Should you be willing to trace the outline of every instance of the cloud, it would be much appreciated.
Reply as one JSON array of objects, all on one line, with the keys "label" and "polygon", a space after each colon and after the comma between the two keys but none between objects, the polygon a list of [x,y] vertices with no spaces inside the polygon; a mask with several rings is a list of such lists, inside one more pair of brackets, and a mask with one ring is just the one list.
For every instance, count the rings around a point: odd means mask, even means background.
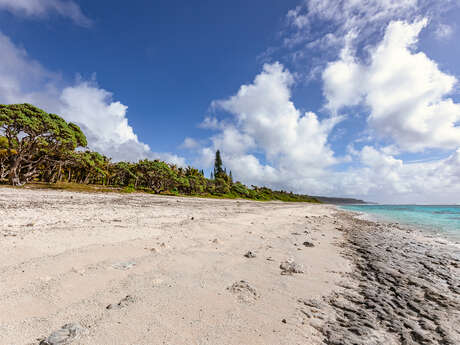
[{"label": "cloud", "polygon": [[[252,84],[241,86],[237,94],[225,100],[216,101],[212,104],[234,115],[236,122],[235,128],[228,126],[213,140],[225,143],[225,135],[235,137],[237,141],[251,149],[255,147],[262,149],[266,155],[268,160],[280,163],[284,160],[305,163],[318,162],[322,167],[336,163],[331,150],[326,144],[328,134],[340,119],[332,118],[320,121],[314,113],[309,112],[302,114],[295,106],[291,100],[291,87],[294,82],[293,75],[279,63],[264,64],[263,70],[255,79]],[[229,151],[234,152],[233,148],[229,146]],[[234,134],[238,128],[239,134]],[[233,131],[233,133],[227,134],[227,131]]]},{"label": "cloud", "polygon": [[195,139],[188,137],[186,137],[183,142],[181,146],[182,148],[189,149],[195,149],[199,147],[200,147],[200,145]]},{"label": "cloud", "polygon": [[439,24],[434,32],[436,37],[441,40],[450,38],[453,34],[454,30],[452,26],[445,24]]},{"label": "cloud", "polygon": [[376,47],[370,50],[369,64],[359,62],[347,47],[343,50],[340,59],[329,64],[323,73],[324,93],[327,100],[327,107],[334,112],[345,106],[352,106],[362,103],[370,109],[368,123],[371,129],[381,138],[394,140],[404,151],[420,151],[428,148],[455,149],[460,146],[460,105],[448,97],[457,82],[456,78],[441,71],[436,63],[423,53],[415,51],[418,35],[427,24],[427,19],[410,23],[398,21],[390,23],[383,39]]},{"label": "cloud", "polygon": [[[211,126],[215,133],[209,137],[210,145],[196,148],[199,158],[196,163],[208,168],[212,166],[215,150],[220,149],[223,154],[224,165],[231,170],[235,178],[247,184],[264,185],[274,188],[319,195],[358,197],[368,200],[391,203],[400,202],[459,202],[460,184],[460,149],[456,150],[446,158],[425,162],[408,163],[397,157],[401,154],[400,148],[392,144],[383,147],[370,143],[358,150],[351,145],[347,157],[337,157],[329,146],[334,128],[343,118],[336,116],[320,119],[316,114],[309,112],[302,113],[291,100],[291,90],[294,85],[294,77],[281,63],[265,64],[262,71],[251,83],[242,85],[234,95],[224,100],[214,101],[211,108],[215,111],[222,110],[232,115],[231,119],[218,120],[215,116],[211,122],[219,126]],[[393,37],[399,44],[401,50],[408,45],[415,44],[414,37],[422,23],[416,26]],[[358,76],[367,71],[368,66],[360,65],[354,77],[338,78],[344,83],[360,84]],[[358,64],[355,60],[344,54],[345,63]],[[352,94],[339,96],[344,102],[353,99]],[[360,94],[362,88],[356,87],[356,93]]]},{"label": "cloud", "polygon": [[0,0],[0,10],[2,9],[7,10],[17,15],[20,15],[34,17],[45,17],[49,12],[54,12],[64,17],[67,17],[71,19],[78,25],[85,27],[89,27],[93,22],[84,14],[79,6],[73,0]]},{"label": "cloud", "polygon": [[141,142],[128,122],[127,113],[128,107],[117,101],[114,102],[112,93],[98,86],[94,80],[88,81],[78,79],[75,83],[69,85],[57,74],[49,71],[36,61],[32,60],[24,49],[19,48],[6,36],[0,32],[0,49],[2,56],[0,63],[0,103],[32,103],[48,111],[59,114],[68,121],[76,122],[85,133],[88,139],[88,146],[116,160],[124,160],[133,161],[144,158],[161,159],[183,166],[186,164],[185,159],[173,154],[152,152],[148,145]]},{"label": "cloud", "polygon": [[338,189],[344,191],[348,194],[365,196],[369,199],[389,203],[459,203],[460,187],[460,148],[444,159],[436,160],[428,162],[406,163],[372,146],[366,146],[360,151],[355,153],[357,158],[362,165],[357,168],[350,169],[345,172],[337,173],[335,179]]},{"label": "cloud", "polygon": [[[210,137],[211,146],[200,149],[201,159],[198,161],[208,168],[211,164],[215,150],[221,150],[227,168],[231,169],[234,177],[249,184],[268,185],[281,188],[290,188],[303,191],[321,185],[309,177],[321,174],[322,170],[339,162],[327,142],[330,133],[341,118],[335,117],[320,120],[317,115],[311,112],[302,113],[291,100],[291,91],[294,81],[292,74],[279,63],[264,64],[262,72],[256,76],[252,83],[241,86],[236,94],[226,99],[214,101],[211,107],[214,111],[223,111],[232,115],[232,118],[224,121],[211,118],[205,121],[216,133]],[[299,180],[303,181],[301,186]]]},{"label": "cloud", "polygon": [[100,152],[109,153],[116,159],[128,159],[131,157],[144,157],[148,156],[150,149],[147,145],[140,142],[129,124],[126,115],[128,107],[116,101],[112,101],[112,93],[98,87],[94,82],[80,81],[76,85],[67,87],[62,90],[60,97],[59,113],[65,118],[79,124],[86,135],[92,149]]},{"label": "cloud", "polygon": [[303,28],[309,24],[309,19],[307,15],[303,14],[301,14],[302,7],[298,5],[295,9],[291,10],[288,11],[287,16],[288,22],[293,25],[299,29]]},{"label": "cloud", "polygon": [[[356,151],[349,142],[349,164],[340,167],[330,166],[316,172],[314,176],[322,194],[350,196],[360,196],[369,200],[388,202],[459,202],[458,196],[460,192],[458,166],[459,159],[460,131],[459,105],[450,98],[457,84],[456,78],[441,70],[439,66],[423,52],[416,51],[418,36],[424,28],[439,39],[445,39],[452,35],[452,27],[442,22],[443,14],[458,6],[458,1],[448,0],[442,2],[429,0],[398,1],[388,0],[307,0],[287,14],[288,29],[283,32],[285,52],[300,72],[307,75],[308,81],[319,75],[323,85],[323,91],[326,101],[324,108],[334,115],[353,112],[366,114],[366,127],[362,135],[366,136],[366,146]],[[407,151],[425,151],[434,149],[441,150],[449,158],[407,163],[402,158]],[[308,183],[297,177],[300,191]],[[286,177],[285,185],[293,184]],[[308,71],[322,71],[316,75]],[[327,140],[332,140],[339,130]],[[350,123],[357,121],[349,118]]]},{"label": "cloud", "polygon": [[280,60],[289,62],[296,66],[307,81],[312,81],[310,70],[324,69],[326,64],[330,61],[336,60],[342,49],[346,46],[356,51],[357,55],[362,57],[367,55],[367,46],[372,44],[383,36],[385,29],[391,21],[412,21],[417,18],[430,17],[430,29],[432,34],[438,37],[448,38],[452,31],[452,27],[443,22],[445,14],[460,6],[459,0],[447,0],[441,1],[425,0],[305,0],[296,8],[289,10],[286,16],[286,24],[280,35],[282,43],[280,48],[270,47],[263,55],[267,61]]},{"label": "cloud", "polygon": [[285,45],[294,46],[303,42],[309,48],[313,47],[330,49],[333,45],[339,47],[345,43],[345,39],[350,32],[356,33],[355,38],[362,41],[375,34],[390,21],[396,19],[404,19],[412,17],[418,12],[422,4],[426,7],[431,9],[433,5],[428,5],[429,0],[407,0],[403,1],[397,0],[306,0],[299,6],[287,13],[287,21],[295,30],[289,33],[285,40]]}]

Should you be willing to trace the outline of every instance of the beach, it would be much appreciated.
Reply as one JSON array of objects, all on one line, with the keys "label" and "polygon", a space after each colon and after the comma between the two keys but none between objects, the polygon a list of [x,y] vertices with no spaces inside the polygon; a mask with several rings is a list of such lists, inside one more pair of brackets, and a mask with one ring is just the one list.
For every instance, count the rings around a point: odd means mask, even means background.
[{"label": "beach", "polygon": [[459,278],[460,266],[458,247],[447,241],[428,238],[399,226],[362,220],[331,205],[174,197],[145,194],[87,193],[47,190],[0,188],[0,344],[52,344],[53,339],[68,337],[69,343],[82,345],[131,344],[459,344],[460,336],[456,325],[460,324]]}]

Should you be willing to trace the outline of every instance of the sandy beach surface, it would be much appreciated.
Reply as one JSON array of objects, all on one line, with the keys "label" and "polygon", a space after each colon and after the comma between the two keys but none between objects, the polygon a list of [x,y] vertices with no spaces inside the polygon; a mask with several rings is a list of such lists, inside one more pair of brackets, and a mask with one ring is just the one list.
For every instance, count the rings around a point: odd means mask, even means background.
[{"label": "sandy beach surface", "polygon": [[77,344],[84,345],[205,344],[319,344],[325,340],[325,321],[336,312],[332,309],[316,310],[311,306],[345,290],[342,283],[349,280],[353,265],[352,259],[344,254],[345,234],[334,206],[288,203],[166,197],[143,194],[81,193],[59,191],[0,188],[0,345],[43,344]]},{"label": "sandy beach surface", "polygon": [[460,245],[444,239],[430,237],[401,225],[368,221],[330,205],[168,197],[144,194],[82,193],[47,190],[0,188],[0,345],[54,345],[231,344],[274,344],[384,345],[419,344],[459,345],[460,338]]}]

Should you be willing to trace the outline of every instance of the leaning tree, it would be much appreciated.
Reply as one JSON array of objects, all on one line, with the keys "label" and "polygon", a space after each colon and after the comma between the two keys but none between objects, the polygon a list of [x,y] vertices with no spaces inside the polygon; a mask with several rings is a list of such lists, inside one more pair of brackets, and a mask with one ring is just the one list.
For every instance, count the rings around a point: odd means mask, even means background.
[{"label": "leaning tree", "polygon": [[27,183],[39,173],[39,169],[53,161],[54,157],[64,155],[73,151],[78,147],[85,147],[87,144],[86,137],[78,126],[72,123],[68,123],[58,115],[48,113],[30,104],[13,104],[11,105],[0,105],[0,135],[6,138],[7,142],[6,149],[6,153],[8,157],[8,178],[10,183],[14,185],[21,185]]}]

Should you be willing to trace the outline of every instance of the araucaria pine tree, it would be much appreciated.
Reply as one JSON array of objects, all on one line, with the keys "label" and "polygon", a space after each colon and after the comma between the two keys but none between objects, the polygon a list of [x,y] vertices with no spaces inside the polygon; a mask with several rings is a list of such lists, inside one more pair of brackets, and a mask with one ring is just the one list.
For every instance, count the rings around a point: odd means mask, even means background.
[{"label": "araucaria pine tree", "polygon": [[221,160],[221,155],[219,150],[217,150],[215,155],[214,172],[214,176],[215,178],[219,177],[224,174],[222,159]]}]

